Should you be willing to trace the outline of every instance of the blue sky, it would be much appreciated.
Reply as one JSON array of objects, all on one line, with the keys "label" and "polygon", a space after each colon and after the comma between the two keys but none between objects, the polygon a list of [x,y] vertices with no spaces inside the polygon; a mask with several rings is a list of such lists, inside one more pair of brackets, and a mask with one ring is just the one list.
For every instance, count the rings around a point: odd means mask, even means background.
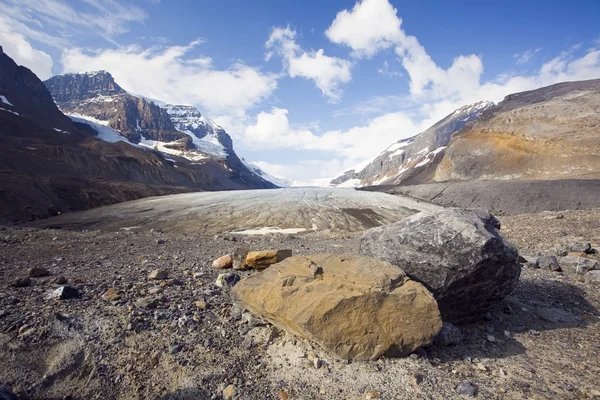
[{"label": "blue sky", "polygon": [[596,1],[505,1],[501,3],[476,1],[403,1],[387,0],[269,1],[213,0],[203,1],[29,0],[0,0],[0,42],[7,54],[45,79],[57,73],[107,69],[126,90],[170,102],[193,104],[231,133],[238,153],[275,175],[295,179],[327,178],[377,155],[394,141],[418,133],[458,107],[481,100],[499,101],[507,94],[567,80],[600,78],[600,4]]}]

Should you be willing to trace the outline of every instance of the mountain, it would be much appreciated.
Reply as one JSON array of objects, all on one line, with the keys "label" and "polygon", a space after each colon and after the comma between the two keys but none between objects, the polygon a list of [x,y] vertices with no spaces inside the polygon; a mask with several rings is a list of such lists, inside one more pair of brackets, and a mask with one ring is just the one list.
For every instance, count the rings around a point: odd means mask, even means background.
[{"label": "mountain", "polygon": [[[133,142],[109,126],[87,120],[85,124],[73,121],[60,111],[50,92],[41,80],[27,68],[18,65],[0,48],[0,223],[14,223],[46,217],[61,213],[150,196],[200,190],[242,189],[273,186],[245,169],[246,173],[233,172],[227,160],[207,158],[198,163],[168,161],[161,153]],[[98,74],[81,80],[82,85],[62,86],[60,102],[64,104],[70,95],[90,100],[106,93],[111,96],[123,95],[121,88]],[[173,133],[179,137],[190,137],[186,134],[176,131],[166,110],[156,108],[150,103],[137,100],[135,110],[127,108],[126,112],[133,112],[149,124],[147,130],[155,129],[156,135]],[[151,121],[149,114],[159,115],[160,121]],[[124,99],[122,105],[132,101]],[[127,125],[131,121],[120,121]]]},{"label": "mountain", "polygon": [[600,79],[584,81],[562,83],[530,91],[508,95],[496,106],[489,109],[473,124],[467,127],[453,137],[429,181],[468,180],[515,180],[600,179]]},{"label": "mountain", "polygon": [[470,105],[461,107],[425,131],[413,137],[400,140],[390,146],[372,161],[344,172],[330,182],[333,186],[361,186],[408,183],[430,175],[432,171],[442,157],[445,148],[454,134],[476,119],[486,110],[494,105],[490,102],[483,101]]},{"label": "mountain", "polygon": [[156,150],[173,162],[186,165],[191,168],[208,160],[215,160],[222,164],[232,177],[249,188],[272,188],[276,186],[245,166],[234,151],[231,137],[220,127],[202,115],[198,109],[188,105],[172,105],[128,93],[117,84],[111,74],[105,71],[87,73],[58,75],[44,81],[57,104],[63,112],[78,122],[86,123],[97,128],[98,124],[110,127],[131,144]]}]

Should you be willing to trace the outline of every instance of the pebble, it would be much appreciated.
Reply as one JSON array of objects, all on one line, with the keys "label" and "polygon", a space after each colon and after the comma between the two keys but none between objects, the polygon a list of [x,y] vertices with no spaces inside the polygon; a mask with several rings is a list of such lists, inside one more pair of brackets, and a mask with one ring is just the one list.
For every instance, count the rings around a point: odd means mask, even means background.
[{"label": "pebble", "polygon": [[458,393],[465,395],[472,396],[476,396],[477,392],[477,386],[471,382],[469,381],[465,381],[461,383],[460,383],[457,388]]},{"label": "pebble", "polygon": [[31,277],[35,278],[39,277],[44,277],[50,275],[50,271],[48,269],[40,267],[34,267],[28,270],[28,276]]},{"label": "pebble", "polygon": [[380,399],[381,397],[381,393],[379,392],[367,392],[365,395],[365,399]]},{"label": "pebble", "polygon": [[152,280],[160,280],[167,279],[168,277],[168,271],[164,270],[154,269],[156,270],[152,270],[149,275],[148,278]]},{"label": "pebble", "polygon": [[29,277],[25,277],[23,278],[18,278],[14,281],[12,282],[11,286],[18,288],[26,287],[30,286],[32,282],[30,278]]},{"label": "pebble", "polygon": [[463,336],[459,328],[444,321],[441,329],[434,339],[434,343],[439,346],[448,346],[460,344],[463,340]]},{"label": "pebble", "polygon": [[64,300],[78,298],[80,297],[80,293],[76,288],[69,286],[62,286],[52,291],[48,295],[48,299],[55,299]]},{"label": "pebble", "polygon": [[106,301],[115,301],[120,299],[121,295],[119,291],[115,288],[110,288],[102,295],[102,299]]},{"label": "pebble", "polygon": [[232,273],[222,273],[224,274],[219,274],[216,280],[215,285],[221,288],[228,289],[232,288],[240,280],[240,276],[238,274]]},{"label": "pebble", "polygon": [[487,335],[486,340],[487,338],[487,341],[492,343],[496,342],[496,338],[492,335]]},{"label": "pebble", "polygon": [[61,285],[63,285],[68,283],[68,279],[65,277],[61,275],[62,276],[58,276],[55,280],[54,278],[53,283]]},{"label": "pebble", "polygon": [[224,388],[222,394],[224,400],[229,400],[233,399],[237,392],[236,386],[232,385],[228,385],[225,389]]}]

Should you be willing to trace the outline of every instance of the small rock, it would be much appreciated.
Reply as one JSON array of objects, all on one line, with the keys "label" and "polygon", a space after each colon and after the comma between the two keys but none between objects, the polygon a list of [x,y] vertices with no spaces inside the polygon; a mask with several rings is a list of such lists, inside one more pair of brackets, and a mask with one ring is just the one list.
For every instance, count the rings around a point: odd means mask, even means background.
[{"label": "small rock", "polygon": [[173,344],[170,349],[170,354],[175,354],[181,351],[182,347],[181,345],[177,344]]},{"label": "small rock", "polygon": [[219,274],[215,283],[215,285],[221,288],[229,289],[233,287],[240,280],[240,276],[238,274],[232,273],[225,273],[223,274]]},{"label": "small rock", "polygon": [[247,270],[251,268],[247,266],[246,267],[245,262],[246,258],[249,252],[250,251],[246,248],[239,247],[234,250],[232,257],[232,265],[235,270]]},{"label": "small rock", "polygon": [[202,310],[206,310],[207,306],[206,302],[202,300],[198,300],[193,303],[197,308],[198,308]]},{"label": "small rock", "polygon": [[152,270],[149,275],[148,278],[152,280],[160,280],[167,279],[168,277],[168,271],[164,270],[154,269],[156,270]]},{"label": "small rock", "polygon": [[410,379],[413,386],[417,386],[421,384],[422,383],[424,379],[423,375],[417,374],[413,374]]},{"label": "small rock", "polygon": [[492,335],[487,335],[486,340],[487,338],[487,341],[492,343],[496,342],[496,338]]},{"label": "small rock", "polygon": [[30,286],[32,281],[31,280],[29,277],[26,277],[22,278],[18,278],[14,281],[11,284],[12,287],[17,287],[19,288],[26,287]]},{"label": "small rock", "polygon": [[165,244],[166,241],[163,239],[158,239],[157,242],[158,246],[159,245]]},{"label": "small rock", "polygon": [[541,258],[540,256],[538,263],[540,268],[543,269],[548,269],[552,271],[561,271],[561,268],[556,257],[554,256],[542,256]]},{"label": "small rock", "polygon": [[280,390],[278,393],[278,398],[281,400],[288,400],[289,398],[288,394],[284,390]]},{"label": "small rock", "polygon": [[566,245],[563,249],[568,252],[576,252],[590,254],[592,249],[592,247],[590,243],[579,242],[577,243],[573,243]]},{"label": "small rock", "polygon": [[56,284],[63,285],[68,283],[68,279],[65,277],[61,275],[62,276],[59,276],[55,279],[54,279],[52,283]]},{"label": "small rock", "polygon": [[232,255],[225,255],[221,257],[220,257],[213,261],[212,266],[213,268],[218,269],[225,269],[232,268],[233,264],[233,260],[231,256]]},{"label": "small rock", "polygon": [[586,273],[585,273],[583,277],[585,282],[594,285],[600,286],[600,270],[594,270]]},{"label": "small rock", "polygon": [[135,301],[135,303],[136,307],[140,308],[149,309],[153,309],[157,307],[159,303],[157,299],[153,299],[143,298]]},{"label": "small rock", "polygon": [[564,215],[560,213],[556,215],[556,219],[564,219]]},{"label": "small rock", "polygon": [[471,382],[469,381],[465,381],[461,383],[460,383],[457,388],[458,393],[462,394],[463,395],[474,396],[472,397],[476,396],[477,392],[477,386]]},{"label": "small rock", "polygon": [[50,271],[45,268],[39,267],[34,267],[28,270],[28,276],[31,277],[35,278],[39,277],[44,277],[50,275]]},{"label": "small rock", "polygon": [[120,299],[121,295],[119,291],[115,288],[110,288],[102,295],[102,299],[106,301],[115,301]]},{"label": "small rock", "polygon": [[230,385],[223,389],[222,395],[224,400],[229,400],[233,399],[237,392],[236,386],[232,385]]},{"label": "small rock", "polygon": [[159,287],[154,287],[149,289],[148,292],[148,294],[153,295],[155,295],[163,293],[164,291],[163,287],[157,286]]},{"label": "small rock", "polygon": [[381,393],[379,392],[367,392],[365,395],[365,399],[380,399],[381,397]]},{"label": "small rock", "polygon": [[80,297],[80,293],[76,288],[69,286],[62,286],[50,292],[48,299],[55,299],[64,300],[78,298]]},{"label": "small rock", "polygon": [[434,339],[434,343],[439,346],[448,346],[460,344],[462,342],[463,338],[462,334],[459,328],[447,322],[444,322],[440,331]]}]

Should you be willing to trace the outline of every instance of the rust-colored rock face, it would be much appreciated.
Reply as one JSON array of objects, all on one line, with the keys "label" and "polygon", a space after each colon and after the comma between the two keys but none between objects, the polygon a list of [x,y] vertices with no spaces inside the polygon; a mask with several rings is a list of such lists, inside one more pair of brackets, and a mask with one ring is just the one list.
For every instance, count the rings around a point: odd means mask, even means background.
[{"label": "rust-colored rock face", "polygon": [[388,263],[364,256],[323,254],[304,257],[300,256],[291,257],[241,281],[233,289],[233,297],[238,304],[282,329],[315,342],[344,359],[373,360],[383,355],[392,356],[408,354],[420,346],[430,343],[442,326],[437,304],[431,293],[422,285],[409,279],[400,269]]}]

